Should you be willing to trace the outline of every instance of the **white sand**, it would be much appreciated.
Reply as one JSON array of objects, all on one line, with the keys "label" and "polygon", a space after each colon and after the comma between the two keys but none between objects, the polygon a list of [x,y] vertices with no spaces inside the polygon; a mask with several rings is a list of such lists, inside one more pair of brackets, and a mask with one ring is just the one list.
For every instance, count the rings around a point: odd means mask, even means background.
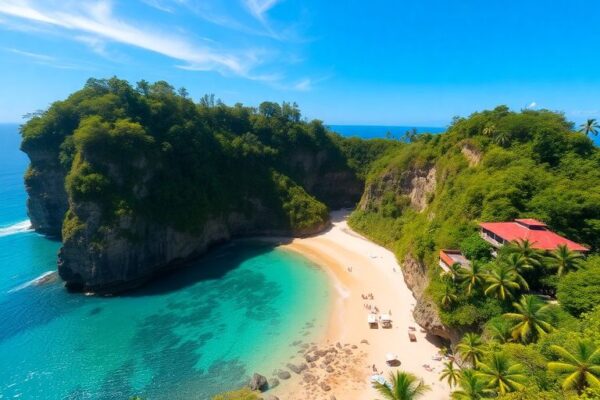
[{"label": "white sand", "polygon": [[[443,362],[431,360],[439,351],[436,345],[428,340],[415,322],[412,315],[415,299],[406,285],[400,268],[393,253],[363,237],[350,229],[345,221],[348,213],[335,211],[332,215],[333,225],[331,229],[312,237],[295,240],[281,247],[298,252],[320,265],[331,275],[335,291],[333,311],[326,335],[321,345],[333,344],[337,342],[354,344],[367,354],[361,358],[362,365],[349,366],[347,373],[329,380],[333,390],[326,392],[319,390],[308,392],[299,377],[283,383],[273,392],[282,399],[329,399],[332,394],[339,400],[360,400],[377,398],[376,390],[372,389],[368,379],[372,373],[372,364],[387,377],[390,371],[400,370],[413,373],[431,386],[431,390],[423,398],[435,400],[447,400],[450,396],[449,385],[438,380]],[[369,329],[367,322],[368,310],[364,308],[365,303],[376,305],[381,313],[391,312],[393,327],[389,329]],[[401,367],[388,367],[385,362],[387,353],[398,354]],[[416,328],[417,341],[411,343],[408,336],[409,325]],[[374,300],[363,300],[361,294],[374,294]],[[428,364],[435,370],[431,372],[426,371],[422,364]],[[359,343],[364,339],[368,340],[369,345]]]}]

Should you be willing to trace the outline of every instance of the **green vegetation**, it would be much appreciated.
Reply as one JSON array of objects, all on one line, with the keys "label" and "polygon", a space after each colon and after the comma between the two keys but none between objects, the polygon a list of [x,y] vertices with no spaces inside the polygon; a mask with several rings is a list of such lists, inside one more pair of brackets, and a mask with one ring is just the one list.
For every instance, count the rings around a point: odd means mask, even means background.
[{"label": "green vegetation", "polygon": [[389,380],[390,380],[389,384],[374,383],[374,387],[384,399],[393,400],[415,400],[423,397],[426,392],[430,390],[429,386],[425,384],[414,375],[406,372],[397,371],[394,373],[390,373]]},{"label": "green vegetation", "polygon": [[252,391],[248,388],[227,392],[214,396],[211,400],[260,400],[261,398],[257,392]]},{"label": "green vegetation", "polygon": [[[411,259],[427,267],[429,282],[425,295],[436,304],[443,324],[463,333],[462,339],[451,350],[460,371],[447,365],[440,377],[458,385],[452,399],[600,399],[600,334],[600,257],[596,255],[600,248],[600,152],[587,136],[597,133],[597,123],[591,119],[579,132],[560,114],[544,110],[513,112],[503,106],[493,110],[476,113],[467,118],[456,118],[447,133],[436,136],[424,135],[385,154],[375,162],[367,175],[367,193],[380,193],[363,199],[360,209],[351,216],[350,223],[354,228],[393,250],[400,261]],[[584,257],[563,247],[547,252],[539,251],[527,240],[509,244],[500,249],[496,258],[491,257],[489,245],[477,236],[477,222],[511,220],[515,218],[536,218],[546,222],[551,229],[590,248],[590,255]],[[447,274],[437,266],[440,248],[460,248],[472,264],[472,268],[452,268]],[[435,172],[436,185],[414,187],[405,176],[423,176]],[[426,201],[425,205],[414,203],[415,189]],[[395,186],[389,186],[390,181],[400,182]]]},{"label": "green vegetation", "polygon": [[[366,141],[348,140],[327,131],[320,121],[304,121],[296,104],[266,102],[255,108],[240,105],[227,106],[210,96],[205,96],[197,104],[188,98],[185,90],[177,91],[166,82],[139,82],[135,88],[118,78],[88,80],[83,89],[72,94],[66,100],[56,102],[46,111],[31,118],[22,128],[22,149],[27,152],[45,152],[57,158],[66,176],[66,189],[71,207],[63,227],[63,234],[67,239],[86,224],[90,207],[76,207],[90,202],[101,211],[102,226],[113,228],[122,217],[142,218],[183,231],[195,232],[202,229],[206,220],[225,218],[233,212],[249,218],[256,217],[257,209],[266,210],[262,223],[267,228],[287,229],[299,232],[323,224],[327,219],[327,208],[351,205],[360,196],[361,182],[358,178],[376,157],[397,144],[390,141]],[[337,175],[341,187],[335,187],[319,177]],[[35,168],[28,170],[28,180],[35,176]]]}]

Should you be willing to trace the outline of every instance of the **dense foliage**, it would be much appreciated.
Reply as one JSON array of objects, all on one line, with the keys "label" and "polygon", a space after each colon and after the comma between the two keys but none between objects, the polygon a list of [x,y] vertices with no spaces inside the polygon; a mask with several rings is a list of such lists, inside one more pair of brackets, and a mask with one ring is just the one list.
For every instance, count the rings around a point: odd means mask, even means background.
[{"label": "dense foliage", "polygon": [[[92,202],[100,207],[107,226],[116,218],[125,216],[142,217],[186,231],[201,229],[205,221],[235,212],[248,215],[258,208],[269,210],[273,226],[299,230],[320,224],[327,220],[327,206],[338,207],[358,199],[348,199],[347,192],[320,183],[315,177],[339,174],[347,174],[361,186],[356,174],[366,156],[360,142],[346,143],[344,139],[327,131],[320,121],[304,121],[296,104],[263,102],[257,109],[239,104],[229,107],[210,96],[204,96],[197,104],[191,100],[184,89],[177,91],[165,82],[150,83],[141,80],[135,88],[120,79],[112,78],[107,80],[90,79],[82,89],[63,101],[55,102],[48,110],[33,117],[22,128],[22,147],[27,153],[45,152],[58,158],[66,176],[66,189],[71,201],[79,203]],[[77,210],[71,208],[63,225],[63,235],[67,238],[86,221]],[[26,179],[32,179],[37,173],[35,164],[28,172]],[[386,143],[372,143],[372,147],[383,149]],[[361,157],[356,160],[348,160],[349,153]]]},{"label": "dense foliage", "polygon": [[[367,186],[375,186],[391,176],[401,176],[409,171],[435,171],[436,183],[422,211],[412,204],[407,194],[389,189],[376,201],[364,201],[349,221],[353,227],[394,250],[400,261],[411,258],[427,266],[430,282],[425,295],[437,305],[443,323],[466,333],[459,344],[452,349],[457,366],[447,364],[441,376],[456,386],[455,399],[584,399],[600,398],[600,285],[597,253],[600,249],[600,152],[584,134],[578,132],[561,114],[545,111],[512,112],[504,106],[493,110],[476,113],[467,118],[456,118],[446,134],[421,136],[378,159],[368,174]],[[528,241],[513,243],[499,250],[497,257],[492,257],[489,245],[477,236],[477,222],[504,221],[520,217],[537,218],[547,223],[551,229],[589,247],[592,254],[586,259],[562,246],[550,252],[536,251]],[[439,248],[460,248],[471,262],[471,268],[452,266],[449,272],[442,272],[437,263]]]}]

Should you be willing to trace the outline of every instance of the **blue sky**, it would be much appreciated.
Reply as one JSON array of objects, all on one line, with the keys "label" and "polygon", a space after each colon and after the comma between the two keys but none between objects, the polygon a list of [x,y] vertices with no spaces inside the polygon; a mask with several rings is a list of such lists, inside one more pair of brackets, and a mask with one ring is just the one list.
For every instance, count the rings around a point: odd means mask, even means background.
[{"label": "blue sky", "polygon": [[277,0],[0,0],[0,122],[20,122],[23,114],[45,107],[82,86],[87,78],[116,76],[135,82],[139,80],[166,80],[177,87],[185,86],[195,99],[210,92],[230,104],[238,102],[254,106],[264,100],[298,102],[307,117],[321,119],[330,124],[365,124],[445,126],[453,117],[504,103],[515,109],[542,108],[564,111],[568,118],[578,123],[589,117],[600,117],[600,23],[600,1],[507,0],[499,1],[463,0],[373,0],[369,1]]}]

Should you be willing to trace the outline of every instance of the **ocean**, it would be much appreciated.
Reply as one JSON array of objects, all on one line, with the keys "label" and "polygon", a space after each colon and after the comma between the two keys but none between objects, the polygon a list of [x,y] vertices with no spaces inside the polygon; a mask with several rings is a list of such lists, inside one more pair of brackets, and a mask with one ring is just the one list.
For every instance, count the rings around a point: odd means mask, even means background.
[{"label": "ocean", "polygon": [[219,247],[187,268],[135,291],[117,297],[99,297],[67,293],[59,280],[35,286],[34,280],[56,270],[56,256],[60,243],[28,230],[23,179],[28,160],[18,149],[20,139],[15,125],[0,125],[0,356],[0,399],[128,399],[136,394],[147,399],[209,399],[213,394],[242,386],[254,371],[271,377],[274,369],[284,366],[297,351],[297,341],[309,342],[323,332],[330,302],[331,290],[327,276],[319,267],[299,255],[258,242],[239,242]]},{"label": "ocean", "polygon": [[364,138],[365,139],[386,138],[390,133],[394,139],[400,140],[406,132],[416,129],[417,133],[443,133],[447,128],[439,127],[424,127],[402,126],[370,125],[327,125],[329,129],[344,136]]}]

